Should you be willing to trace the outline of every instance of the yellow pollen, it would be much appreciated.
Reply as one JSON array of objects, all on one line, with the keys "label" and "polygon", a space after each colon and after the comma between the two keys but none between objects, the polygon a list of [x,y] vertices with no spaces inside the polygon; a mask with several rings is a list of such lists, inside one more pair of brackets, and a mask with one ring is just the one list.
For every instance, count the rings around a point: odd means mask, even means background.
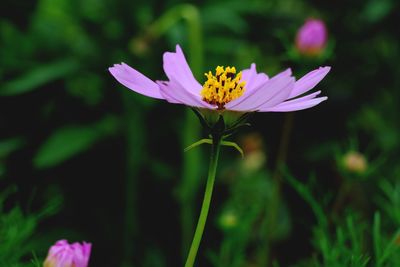
[{"label": "yellow pollen", "polygon": [[244,87],[246,83],[242,80],[241,82],[242,72],[236,73],[235,67],[228,67],[218,66],[215,72],[214,76],[211,71],[205,74],[207,80],[204,84],[201,93],[203,100],[210,104],[218,106],[218,109],[224,109],[224,105],[233,100],[243,95],[245,89]]}]

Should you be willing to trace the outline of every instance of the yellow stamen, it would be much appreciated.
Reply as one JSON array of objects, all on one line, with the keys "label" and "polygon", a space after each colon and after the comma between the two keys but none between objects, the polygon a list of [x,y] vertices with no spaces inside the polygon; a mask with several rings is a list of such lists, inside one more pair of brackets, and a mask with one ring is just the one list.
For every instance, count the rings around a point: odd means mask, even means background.
[{"label": "yellow stamen", "polygon": [[204,84],[201,93],[203,100],[210,104],[218,106],[218,109],[224,109],[224,105],[233,100],[243,95],[245,89],[244,87],[246,83],[243,81],[241,81],[242,74],[240,71],[236,76],[236,71],[235,67],[229,67],[217,66],[215,73],[215,77],[210,70],[206,75],[207,80]]}]

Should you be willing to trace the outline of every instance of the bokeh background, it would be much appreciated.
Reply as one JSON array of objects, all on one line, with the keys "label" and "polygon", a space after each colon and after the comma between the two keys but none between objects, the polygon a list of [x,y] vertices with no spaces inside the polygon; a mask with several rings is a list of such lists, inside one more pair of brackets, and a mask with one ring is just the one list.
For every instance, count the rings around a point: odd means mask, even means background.
[{"label": "bokeh background", "polygon": [[[313,109],[291,113],[259,113],[250,118],[251,126],[233,137],[245,150],[245,159],[231,148],[223,148],[210,215],[197,260],[197,266],[235,267],[248,266],[400,266],[400,179],[400,119],[400,46],[398,20],[399,2],[395,0],[315,1],[300,0],[229,0],[198,1],[114,0],[2,0],[0,7],[0,266],[39,266],[46,256],[48,248],[57,240],[88,241],[93,244],[90,266],[141,266],[146,267],[183,266],[200,207],[207,172],[209,149],[206,145],[184,153],[184,148],[204,136],[197,119],[188,108],[146,98],[123,87],[108,73],[107,68],[115,63],[126,62],[153,79],[163,79],[162,54],[180,43],[196,77],[204,82],[203,73],[220,65],[232,65],[242,70],[255,61],[259,70],[272,75],[290,67],[297,78],[320,66],[329,65],[333,69],[317,87],[330,99]],[[329,33],[328,44],[316,57],[300,55],[294,43],[297,30],[310,17],[324,20]]]}]

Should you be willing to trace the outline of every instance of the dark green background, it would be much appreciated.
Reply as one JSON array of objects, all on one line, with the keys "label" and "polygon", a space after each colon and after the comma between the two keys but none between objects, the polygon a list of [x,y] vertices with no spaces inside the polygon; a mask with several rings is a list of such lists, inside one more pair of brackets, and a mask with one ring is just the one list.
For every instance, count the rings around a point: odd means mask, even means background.
[{"label": "dark green background", "polygon": [[[395,0],[317,1],[296,0],[258,1],[192,1],[183,5],[183,1],[63,0],[17,1],[4,0],[0,5],[0,203],[0,266],[28,266],[34,250],[39,262],[45,258],[49,246],[59,239],[66,238],[71,241],[87,240],[93,244],[91,266],[182,266],[200,205],[208,164],[209,147],[204,146],[183,154],[183,148],[203,136],[194,115],[186,107],[146,98],[121,86],[107,71],[108,66],[124,61],[155,80],[165,79],[162,69],[162,54],[180,44],[201,83],[204,79],[202,73],[221,65],[233,65],[242,70],[255,61],[259,70],[272,75],[291,66],[296,78],[324,64],[333,69],[317,88],[330,98],[317,107],[290,115],[279,113],[258,113],[250,119],[252,126],[231,139],[240,143],[247,134],[257,133],[263,144],[258,149],[267,159],[257,171],[243,170],[241,156],[229,148],[223,148],[211,211],[197,262],[198,266],[286,266],[399,266],[399,250],[382,259],[383,250],[395,237],[400,221],[399,109],[400,103],[400,46],[398,21],[399,3]],[[309,16],[325,20],[329,33],[329,43],[319,58],[306,58],[297,54],[294,45],[296,31]],[[341,165],[343,155],[352,149],[360,152],[367,158],[368,168],[363,174],[353,174]],[[276,169],[282,138],[288,133],[286,171],[280,172]],[[233,212],[238,219],[234,227],[220,223],[225,213]],[[315,205],[320,205],[327,222],[326,226],[315,213]],[[320,241],[326,237],[329,245],[325,253]],[[292,121],[290,133],[284,126],[291,117]],[[308,185],[304,187],[294,182],[290,177]],[[344,241],[340,243],[340,233],[343,229]]]}]

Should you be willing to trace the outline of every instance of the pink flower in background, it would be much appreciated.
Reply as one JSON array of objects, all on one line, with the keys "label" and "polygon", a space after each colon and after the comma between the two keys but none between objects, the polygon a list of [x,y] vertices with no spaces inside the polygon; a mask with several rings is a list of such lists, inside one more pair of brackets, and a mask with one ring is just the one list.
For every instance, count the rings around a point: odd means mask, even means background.
[{"label": "pink flower in background", "polygon": [[163,65],[168,81],[153,81],[124,63],[117,64],[109,68],[110,73],[123,85],[136,92],[149,97],[166,100],[171,103],[182,104],[198,108],[222,111],[227,110],[243,112],[285,112],[306,109],[314,106],[327,99],[327,97],[318,97],[320,91],[304,95],[316,86],[326,75],[331,67],[321,67],[310,72],[298,80],[293,77],[290,68],[272,77],[262,73],[257,73],[254,62],[250,68],[237,73],[234,67],[225,67],[218,66],[214,75],[211,71],[205,74],[207,79],[202,85],[195,79],[179,45],[176,45],[176,52],[165,52],[163,58]]},{"label": "pink flower in background", "polygon": [[314,19],[308,19],[297,32],[296,41],[296,46],[299,52],[303,54],[312,56],[315,55],[319,55],[324,49],[326,45],[327,41],[327,30],[325,25],[322,20]]},{"label": "pink flower in background", "polygon": [[70,245],[66,240],[59,240],[50,248],[46,259],[44,263],[44,267],[87,267],[89,261],[91,250],[91,244],[84,242],[81,244],[77,242]]}]

